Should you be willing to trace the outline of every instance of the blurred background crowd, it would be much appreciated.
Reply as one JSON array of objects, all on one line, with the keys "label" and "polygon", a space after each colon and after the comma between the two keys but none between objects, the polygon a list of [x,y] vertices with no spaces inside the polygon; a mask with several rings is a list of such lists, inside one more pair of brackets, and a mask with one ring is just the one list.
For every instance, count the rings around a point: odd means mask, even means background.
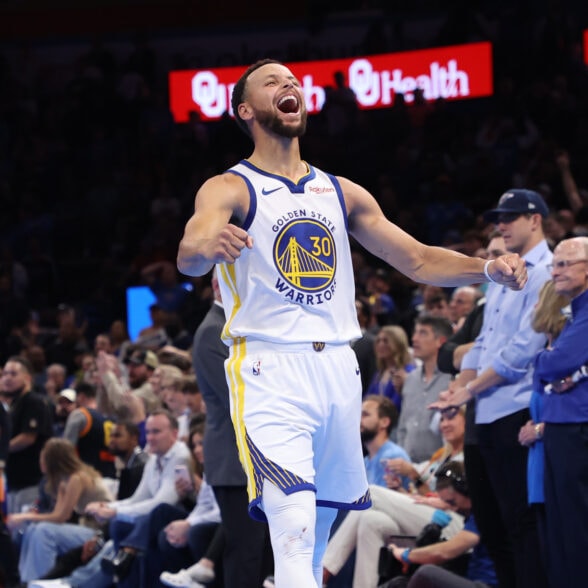
[{"label": "blurred background crowd", "polygon": [[[339,2],[336,9],[326,0],[302,6],[295,17],[282,18],[283,7],[260,6],[260,15],[245,14],[230,2],[225,16],[208,8],[200,22],[184,2],[88,3],[90,20],[103,12],[101,26],[67,20],[68,9],[78,18],[81,12],[64,0],[47,21],[47,31],[40,35],[41,4],[9,2],[0,5],[0,27],[7,32],[0,53],[0,366],[12,365],[1,381],[3,394],[24,388],[46,394],[53,424],[30,460],[35,470],[43,440],[62,436],[71,412],[86,408],[98,422],[129,423],[138,445],[144,447],[149,419],[158,418],[170,432],[166,452],[178,440],[189,445],[198,466],[198,437],[206,409],[194,378],[191,352],[193,336],[216,299],[211,276],[188,278],[176,270],[177,246],[194,205],[194,195],[204,181],[249,155],[252,145],[227,113],[218,122],[203,122],[195,112],[187,123],[175,123],[168,102],[168,75],[171,70],[243,64],[268,56],[290,61],[370,55],[487,40],[493,43],[494,95],[472,100],[427,102],[420,96],[410,105],[398,95],[389,109],[365,111],[347,103],[342,117],[335,78],[322,112],[309,118],[308,132],[301,142],[303,158],[330,173],[343,175],[369,189],[390,219],[423,242],[489,258],[505,248],[492,246],[498,235],[483,215],[509,187],[538,191],[550,209],[542,224],[550,250],[568,237],[588,235],[588,73],[583,38],[588,9],[582,2],[451,2],[441,12],[436,2],[421,0],[402,8],[395,2]],[[362,369],[365,395],[387,396],[397,407],[382,430],[406,449],[412,462],[427,462],[432,450],[447,447],[453,431],[435,435],[434,444],[415,457],[397,424],[403,383],[415,366],[435,370],[438,348],[427,349],[423,329],[445,340],[458,330],[486,293],[479,285],[454,290],[417,285],[352,243],[358,315],[365,336],[355,347]],[[147,321],[137,333],[129,333],[128,288],[148,287],[153,297]],[[131,27],[123,16],[136,13],[140,27]],[[383,381],[379,376],[391,368],[396,380]],[[102,22],[119,13],[110,30]],[[279,35],[297,40],[277,46]],[[25,357],[25,364],[13,366],[15,356]],[[102,436],[103,449],[117,452]],[[36,33],[27,33],[26,18]],[[94,467],[105,466],[98,455]]]},{"label": "blurred background crowd", "polygon": [[[230,27],[177,32],[179,38],[191,37],[193,45],[172,51],[164,42],[173,36],[173,30],[141,29],[125,36],[126,50],[120,52],[121,34],[104,31],[99,35],[13,39],[0,48],[0,336],[0,361],[34,342],[42,344],[50,362],[58,359],[53,349],[64,338],[76,337],[75,345],[88,345],[98,333],[109,331],[114,321],[126,321],[126,287],[137,285],[156,285],[169,294],[165,307],[169,338],[184,345],[207,309],[211,296],[207,280],[192,280],[191,292],[177,290],[186,279],[175,271],[175,254],[183,225],[192,210],[194,194],[204,180],[249,154],[250,143],[229,118],[203,124],[196,115],[186,124],[174,124],[167,101],[167,75],[170,69],[234,64],[238,52],[198,50],[197,39],[237,32],[233,21]],[[586,202],[587,73],[582,50],[582,24],[586,9],[579,3],[450,3],[453,8],[441,14],[431,1],[403,9],[382,3],[346,3],[335,9],[327,1],[308,8],[293,21],[270,21],[267,13],[261,21],[242,24],[248,54],[264,53],[263,35],[274,28],[295,30],[304,38],[330,38],[335,23],[352,21],[357,43],[330,51],[330,57],[370,54],[490,39],[494,49],[494,97],[466,101],[404,104],[399,98],[390,109],[358,112],[344,128],[330,120],[329,109],[311,118],[302,156],[332,173],[345,175],[370,189],[388,216],[424,242],[454,247],[470,254],[486,246],[487,228],[479,217],[509,187],[523,186],[540,192],[553,210],[546,229],[552,241],[588,225]],[[387,275],[399,313],[411,312],[413,285],[402,283],[393,272]],[[57,332],[61,304],[75,309],[75,328],[69,333]],[[305,60],[305,43],[292,43],[278,51],[280,58]],[[368,256],[357,277],[359,294],[365,293],[367,270],[380,265]],[[577,186],[575,193],[565,178],[570,169]],[[121,8],[140,8],[139,2]],[[59,59],[52,58],[59,44]]]}]

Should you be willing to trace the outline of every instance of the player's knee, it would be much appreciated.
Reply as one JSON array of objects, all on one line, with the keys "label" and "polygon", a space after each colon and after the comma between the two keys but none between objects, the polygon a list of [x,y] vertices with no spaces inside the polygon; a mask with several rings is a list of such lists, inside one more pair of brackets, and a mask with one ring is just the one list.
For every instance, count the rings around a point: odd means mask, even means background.
[{"label": "player's knee", "polygon": [[315,532],[313,522],[308,514],[303,510],[296,508],[282,511],[274,520],[270,527],[273,537],[274,547],[279,550],[282,555],[286,557],[291,557],[305,553],[312,553],[314,546],[314,536]]}]

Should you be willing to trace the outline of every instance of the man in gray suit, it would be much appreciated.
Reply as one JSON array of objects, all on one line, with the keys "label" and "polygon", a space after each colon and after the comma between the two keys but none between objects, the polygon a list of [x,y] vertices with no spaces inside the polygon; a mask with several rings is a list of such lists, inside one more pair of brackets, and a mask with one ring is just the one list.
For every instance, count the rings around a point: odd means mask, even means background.
[{"label": "man in gray suit", "polygon": [[259,588],[267,571],[272,571],[271,552],[268,541],[267,524],[253,520],[248,514],[248,497],[246,487],[246,477],[239,460],[235,435],[230,415],[229,392],[225,376],[224,363],[229,353],[220,336],[225,323],[225,318],[215,269],[212,278],[212,285],[215,297],[214,303],[195,333],[192,350],[194,371],[206,406],[206,426],[204,440],[204,469],[208,484],[213,488],[221,513],[222,524],[225,530],[224,575],[225,585],[234,588]]}]

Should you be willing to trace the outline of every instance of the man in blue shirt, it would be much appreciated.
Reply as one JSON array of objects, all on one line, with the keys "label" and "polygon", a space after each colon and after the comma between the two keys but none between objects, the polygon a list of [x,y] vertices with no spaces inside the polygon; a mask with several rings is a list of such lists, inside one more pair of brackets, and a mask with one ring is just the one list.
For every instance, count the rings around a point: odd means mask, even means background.
[{"label": "man in blue shirt", "polygon": [[[367,453],[364,459],[367,473],[368,483],[385,487],[387,486],[386,477],[387,473],[385,465],[388,459],[401,458],[409,462],[410,458],[404,449],[389,439],[390,433],[399,418],[395,405],[386,396],[368,395],[362,403],[360,430],[362,442]],[[398,485],[408,489],[409,481],[407,477],[398,477]]]},{"label": "man in blue shirt", "polygon": [[540,288],[550,277],[548,266],[553,258],[544,236],[542,221],[548,214],[548,208],[539,193],[522,189],[511,189],[500,198],[497,208],[485,213],[486,220],[496,223],[509,252],[519,254],[525,261],[530,279],[518,297],[497,284],[488,284],[482,329],[472,348],[463,358],[461,372],[439,402],[433,403],[430,407],[443,409],[450,405],[460,405],[476,397],[476,425],[479,442],[479,459],[473,464],[470,456],[465,455],[465,464],[470,486],[474,514],[483,539],[494,561],[501,588],[535,588],[547,585],[542,567],[534,515],[528,506],[526,473],[528,449],[518,443],[518,431],[529,419],[529,407],[532,385],[532,363],[536,354],[545,346],[546,338],[532,329],[531,321]]},{"label": "man in blue shirt", "polygon": [[561,241],[554,250],[552,274],[556,292],[570,298],[572,315],[551,347],[539,353],[535,359],[536,379],[544,385],[543,406],[545,465],[544,483],[546,518],[546,549],[548,573],[551,585],[578,588],[586,586],[586,554],[588,550],[588,535],[585,530],[585,522],[588,518],[588,453],[586,445],[588,417],[588,379],[587,375],[588,351],[585,338],[588,330],[588,237],[579,237]]}]

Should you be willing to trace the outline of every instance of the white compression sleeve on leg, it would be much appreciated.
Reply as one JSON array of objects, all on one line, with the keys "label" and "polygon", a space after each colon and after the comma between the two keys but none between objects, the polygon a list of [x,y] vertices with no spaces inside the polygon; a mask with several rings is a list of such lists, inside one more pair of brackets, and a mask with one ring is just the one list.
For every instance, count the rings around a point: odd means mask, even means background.
[{"label": "white compression sleeve on leg", "polygon": [[313,556],[315,539],[316,505],[314,492],[306,490],[297,492],[287,495],[269,481],[265,479],[262,492],[262,507],[267,518],[274,556],[274,572],[276,588],[318,588],[313,573]]}]

